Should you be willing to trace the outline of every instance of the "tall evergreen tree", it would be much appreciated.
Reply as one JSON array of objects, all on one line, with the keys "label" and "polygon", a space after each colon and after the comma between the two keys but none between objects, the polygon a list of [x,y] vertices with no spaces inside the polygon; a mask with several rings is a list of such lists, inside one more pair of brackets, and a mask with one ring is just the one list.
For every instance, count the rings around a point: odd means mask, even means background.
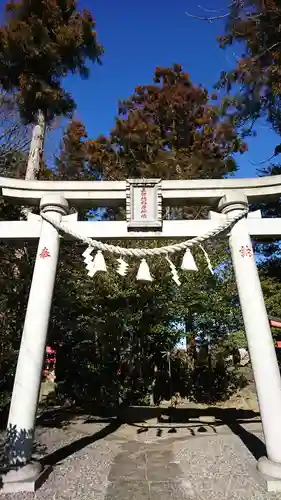
[{"label": "tall evergreen tree", "polygon": [[63,80],[69,73],[78,74],[83,78],[88,78],[90,72],[86,61],[99,62],[102,54],[102,48],[97,40],[94,17],[87,9],[80,13],[77,8],[77,0],[25,0],[15,1],[8,1],[5,7],[5,23],[0,30],[0,85],[7,91],[17,92],[18,103],[22,119],[28,123],[37,123],[38,129],[34,135],[33,148],[38,150],[36,161],[29,160],[27,177],[31,178],[38,173],[40,160],[42,154],[45,131],[45,124],[53,120],[57,115],[70,116],[75,108],[75,103],[73,97],[63,89]]},{"label": "tall evergreen tree", "polygon": [[75,108],[75,103],[71,95],[62,88],[62,80],[69,73],[78,73],[82,78],[86,78],[90,75],[87,60],[99,62],[102,54],[102,49],[97,40],[94,17],[87,9],[80,13],[77,8],[77,0],[21,0],[7,2],[5,7],[6,23],[1,27],[0,36],[0,82],[3,88],[8,91],[14,90],[18,91],[18,97],[22,118],[28,122],[36,122],[38,110],[42,111],[47,122],[51,120],[56,116],[71,114]]}]

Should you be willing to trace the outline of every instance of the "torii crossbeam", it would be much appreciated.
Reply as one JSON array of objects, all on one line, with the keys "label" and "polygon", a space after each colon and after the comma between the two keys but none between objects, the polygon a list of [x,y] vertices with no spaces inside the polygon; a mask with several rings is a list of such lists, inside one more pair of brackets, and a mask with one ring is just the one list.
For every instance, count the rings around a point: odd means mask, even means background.
[{"label": "torii crossbeam", "polygon": [[[39,207],[44,214],[51,217],[58,226],[62,221],[69,231],[78,233],[83,237],[92,237],[98,240],[163,238],[186,239],[205,234],[215,228],[220,222],[244,213],[249,204],[280,199],[281,191],[281,175],[252,179],[165,181],[156,180],[122,181],[34,181],[0,178],[1,193],[6,201],[22,205]],[[5,492],[21,488],[17,479],[24,476],[29,485],[34,479],[34,471],[30,465],[40,382],[59,250],[60,236],[56,227],[39,216],[30,214],[27,221],[0,221],[0,239],[11,240],[39,240],[16,373],[8,422],[8,455],[11,464],[17,465],[17,469],[3,478]],[[263,219],[259,210],[243,218],[232,227],[228,236],[256,386],[267,452],[267,457],[260,460],[258,464],[259,470],[267,476],[269,488],[281,489],[281,483],[274,479],[281,479],[281,379],[250,237],[281,237],[281,219]],[[130,220],[118,222],[78,221],[77,214],[69,215],[69,205],[78,209],[83,208],[127,206]],[[161,221],[161,204],[172,206],[201,204],[210,206],[211,211],[208,220]],[[149,223],[138,221],[136,214],[139,210],[138,191],[140,185],[148,188],[148,208],[152,214]],[[134,182],[139,184],[134,191]],[[240,251],[247,248],[247,252]]]}]

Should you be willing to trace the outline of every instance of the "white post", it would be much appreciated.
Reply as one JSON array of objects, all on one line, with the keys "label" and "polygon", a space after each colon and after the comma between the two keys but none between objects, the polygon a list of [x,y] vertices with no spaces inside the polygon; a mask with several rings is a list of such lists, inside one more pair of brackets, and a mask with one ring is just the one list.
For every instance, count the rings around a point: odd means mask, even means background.
[{"label": "white post", "polygon": [[[245,217],[233,226],[229,240],[234,269],[247,338],[249,350],[255,381],[263,429],[268,459],[263,458],[258,465],[261,472],[273,477],[281,478],[281,379],[268,318],[251,241],[247,228]],[[246,196],[230,193],[221,200],[219,207],[222,212],[227,214],[231,217],[244,210],[248,204]]]},{"label": "white post", "polygon": [[[15,377],[7,429],[7,457],[10,464],[19,464],[24,465],[31,460],[36,415],[42,372],[49,320],[58,259],[60,238],[57,230],[50,224],[43,220],[28,303]],[[58,222],[68,213],[68,203],[61,195],[51,194],[42,198],[40,208]]]}]

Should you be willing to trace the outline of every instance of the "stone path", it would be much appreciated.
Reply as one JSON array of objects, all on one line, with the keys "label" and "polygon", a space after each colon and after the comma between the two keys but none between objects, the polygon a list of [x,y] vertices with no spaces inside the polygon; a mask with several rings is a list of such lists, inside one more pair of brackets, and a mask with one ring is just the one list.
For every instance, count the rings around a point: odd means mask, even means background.
[{"label": "stone path", "polygon": [[164,500],[170,498],[174,498],[180,500],[188,497],[186,496],[182,486],[184,480],[181,469],[174,461],[171,443],[164,445],[137,444],[131,442],[124,446],[123,451],[117,455],[112,465],[108,479],[109,483],[105,497],[105,500],[123,499],[125,500],[134,498],[135,500],[155,498],[160,498]]},{"label": "stone path", "polygon": [[115,425],[103,423],[74,425],[62,429],[40,429],[40,441],[46,445],[54,464],[54,470],[36,494],[0,495],[3,500],[75,500],[228,500],[270,500],[281,499],[281,494],[277,495],[266,492],[264,483],[256,469],[256,460],[252,454],[260,455],[264,452],[260,432],[256,425],[249,433],[249,425],[242,438],[224,427],[218,432],[212,431],[200,434],[191,433],[186,429],[174,434],[169,434],[166,428],[160,438],[156,427],[145,433],[137,434],[137,427],[123,426],[111,433]]}]

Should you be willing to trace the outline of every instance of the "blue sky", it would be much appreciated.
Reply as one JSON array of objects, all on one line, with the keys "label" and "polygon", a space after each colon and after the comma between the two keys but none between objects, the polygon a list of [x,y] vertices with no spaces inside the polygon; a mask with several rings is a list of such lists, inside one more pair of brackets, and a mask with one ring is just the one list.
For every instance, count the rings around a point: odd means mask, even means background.
[{"label": "blue sky", "polygon": [[[118,100],[129,96],[137,85],[151,83],[156,66],[169,66],[176,62],[182,64],[194,83],[200,83],[210,88],[218,78],[221,70],[227,70],[233,67],[236,55],[230,50],[226,52],[218,48],[216,36],[224,32],[224,21],[202,22],[187,17],[185,11],[205,15],[197,6],[197,1],[183,0],[164,2],[160,0],[142,0],[142,2],[132,2],[128,0],[80,0],[79,4],[81,8],[86,7],[92,11],[97,21],[97,29],[100,42],[106,47],[102,67],[92,66],[90,80],[82,81],[77,77],[67,78],[65,86],[71,91],[77,103],[77,111],[76,116],[86,124],[89,136],[93,138],[100,134],[107,134],[113,125],[117,110]],[[260,124],[257,130],[258,137],[249,141],[249,153],[237,158],[240,166],[239,177],[254,176],[258,166],[250,164],[263,161],[270,157],[278,139],[266,124]],[[201,4],[210,9],[221,9],[229,3],[225,0],[202,0]]]}]

